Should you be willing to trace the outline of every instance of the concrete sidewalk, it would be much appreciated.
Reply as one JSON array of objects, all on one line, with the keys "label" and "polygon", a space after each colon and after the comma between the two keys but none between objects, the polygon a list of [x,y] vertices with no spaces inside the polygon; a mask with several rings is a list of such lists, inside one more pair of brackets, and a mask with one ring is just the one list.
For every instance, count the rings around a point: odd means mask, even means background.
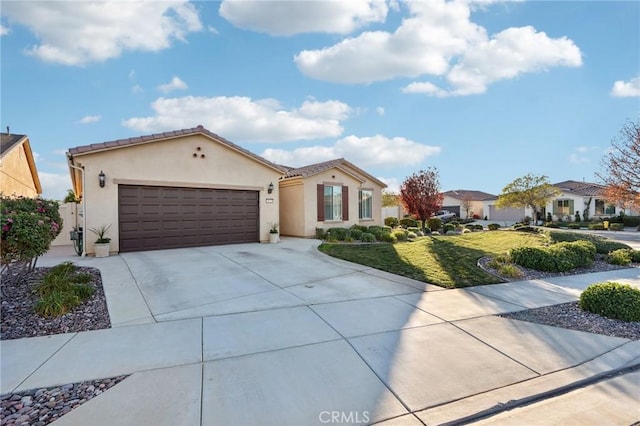
[{"label": "concrete sidewalk", "polygon": [[[209,425],[286,424],[297,425],[336,423],[437,424],[468,418],[514,400],[523,401],[640,363],[640,342],[501,318],[495,314],[577,300],[580,291],[593,282],[605,280],[625,281],[640,287],[640,269],[633,269],[452,290],[447,290],[326,257],[316,251],[317,241],[286,239],[278,245],[245,245],[208,248],[201,252],[156,253],[161,261],[180,255],[188,262],[203,254],[216,260],[233,259],[242,280],[192,287],[206,301],[199,305],[184,299],[177,304],[149,298],[155,288],[145,283],[151,273],[143,258],[129,254],[102,259],[74,257],[75,263],[100,267],[114,325],[112,329],[0,342],[2,361],[1,393],[44,387],[127,374],[132,376],[56,421],[62,425]],[[158,289],[170,296],[175,295],[170,278],[157,278],[164,284]],[[237,297],[221,296],[221,289],[233,285],[239,288]],[[59,263],[66,255],[44,257],[40,266]],[[276,269],[293,272],[282,276],[275,273]],[[286,255],[290,262],[275,263]]]}]

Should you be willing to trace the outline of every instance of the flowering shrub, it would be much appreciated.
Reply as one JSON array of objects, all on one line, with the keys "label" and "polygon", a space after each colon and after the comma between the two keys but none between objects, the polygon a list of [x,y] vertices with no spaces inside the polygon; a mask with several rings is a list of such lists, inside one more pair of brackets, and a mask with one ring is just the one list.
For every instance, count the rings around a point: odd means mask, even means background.
[{"label": "flowering shrub", "polygon": [[31,261],[46,252],[49,248],[51,243],[61,231],[62,223],[58,208],[58,202],[51,200],[27,198],[23,197],[13,198],[0,196],[1,214],[0,218],[1,232],[1,261],[3,265],[17,261],[24,262]]}]

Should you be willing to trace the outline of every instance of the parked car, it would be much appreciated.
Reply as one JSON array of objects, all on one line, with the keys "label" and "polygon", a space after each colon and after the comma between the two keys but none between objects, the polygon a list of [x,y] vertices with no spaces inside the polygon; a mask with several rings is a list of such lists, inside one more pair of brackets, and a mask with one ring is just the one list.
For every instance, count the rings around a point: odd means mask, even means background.
[{"label": "parked car", "polygon": [[434,215],[432,217],[441,219],[443,221],[447,221],[452,219],[456,217],[456,214],[447,210],[442,210],[440,211],[439,211]]}]

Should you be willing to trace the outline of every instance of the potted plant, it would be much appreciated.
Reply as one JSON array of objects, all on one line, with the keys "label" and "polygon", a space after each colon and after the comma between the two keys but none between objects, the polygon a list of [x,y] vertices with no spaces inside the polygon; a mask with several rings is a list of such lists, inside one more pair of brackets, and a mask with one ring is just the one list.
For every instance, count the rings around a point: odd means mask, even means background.
[{"label": "potted plant", "polygon": [[95,257],[108,257],[110,249],[110,238],[106,236],[110,229],[111,225],[107,226],[103,225],[97,228],[90,228],[91,232],[95,234],[98,237],[94,244]]},{"label": "potted plant", "polygon": [[274,244],[279,242],[278,223],[273,223],[271,224],[270,233],[270,244]]}]

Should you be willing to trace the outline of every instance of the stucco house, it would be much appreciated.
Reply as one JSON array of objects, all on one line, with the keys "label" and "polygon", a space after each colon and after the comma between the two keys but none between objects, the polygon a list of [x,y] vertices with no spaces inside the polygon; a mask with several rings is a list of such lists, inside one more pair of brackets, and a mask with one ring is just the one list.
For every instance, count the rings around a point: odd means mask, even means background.
[{"label": "stucco house", "polygon": [[268,241],[270,225],[280,221],[280,192],[278,181],[286,173],[285,169],[209,131],[201,126],[194,128],[81,146],[69,149],[67,155],[74,192],[83,199],[83,223],[86,253],[93,253],[94,235],[85,231],[102,226],[111,226],[111,252],[122,252],[246,242]]},{"label": "stucco house", "polygon": [[21,135],[6,133],[0,133],[0,193],[9,196],[22,196],[30,198],[38,197],[42,193],[42,189],[29,139],[27,135]]},{"label": "stucco house", "polygon": [[[538,220],[546,220],[547,212],[551,214],[553,220],[575,221],[575,213],[579,212],[580,218],[584,219],[586,211],[590,219],[609,217],[619,215],[621,211],[620,207],[609,203],[605,198],[605,185],[589,182],[569,180],[551,184],[561,192],[538,211]],[[496,197],[485,201],[485,208],[489,211],[488,219],[493,221],[510,220],[518,221],[527,216],[532,218],[532,212],[530,208],[515,208],[499,209],[495,208]],[[628,215],[636,215],[640,213],[627,209],[624,213]]]},{"label": "stucco house", "polygon": [[543,213],[546,217],[547,212],[551,213],[554,220],[560,219],[567,220],[574,220],[576,212],[579,212],[581,218],[584,218],[584,213],[587,212],[589,218],[594,218],[609,217],[619,215],[622,211],[628,215],[634,215],[639,213],[631,210],[624,211],[617,206],[606,201],[605,196],[605,186],[596,183],[569,180],[553,184],[561,193],[545,206]]},{"label": "stucco house", "polygon": [[280,226],[282,235],[305,237],[315,236],[316,228],[347,227],[357,224],[369,226],[382,224],[381,192],[387,186],[382,182],[343,158],[342,158],[297,168],[290,168],[279,182],[280,196]]},{"label": "stucco house", "polygon": [[450,211],[454,213],[461,218],[471,218],[475,215],[479,218],[483,218],[485,214],[484,209],[484,201],[496,197],[493,195],[482,191],[472,190],[466,190],[461,189],[457,190],[451,190],[443,193],[443,198],[442,209]]}]

